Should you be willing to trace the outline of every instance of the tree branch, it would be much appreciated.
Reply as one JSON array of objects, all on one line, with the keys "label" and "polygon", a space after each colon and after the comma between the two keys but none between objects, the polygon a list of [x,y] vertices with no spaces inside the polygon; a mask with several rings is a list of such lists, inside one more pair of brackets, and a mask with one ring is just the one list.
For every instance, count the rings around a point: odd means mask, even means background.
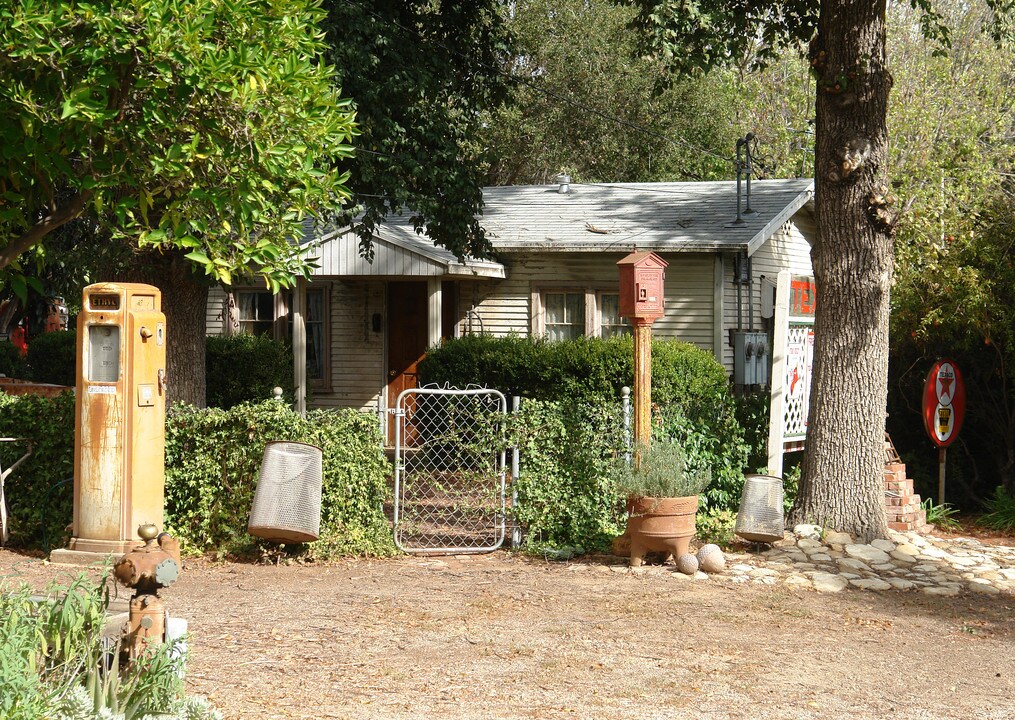
[{"label": "tree branch", "polygon": [[74,194],[65,205],[44,218],[22,235],[8,242],[6,246],[0,248],[0,270],[14,262],[18,257],[36,244],[46,235],[57,228],[81,215],[85,204],[91,195],[89,191]]}]

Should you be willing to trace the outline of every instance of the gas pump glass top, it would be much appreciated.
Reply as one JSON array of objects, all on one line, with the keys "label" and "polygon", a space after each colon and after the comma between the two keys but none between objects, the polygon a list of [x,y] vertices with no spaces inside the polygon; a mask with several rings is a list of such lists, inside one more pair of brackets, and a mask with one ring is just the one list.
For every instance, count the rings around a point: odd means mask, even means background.
[{"label": "gas pump glass top", "polygon": [[108,325],[93,325],[88,327],[88,382],[106,382],[115,383],[119,380],[120,336],[120,326]]}]

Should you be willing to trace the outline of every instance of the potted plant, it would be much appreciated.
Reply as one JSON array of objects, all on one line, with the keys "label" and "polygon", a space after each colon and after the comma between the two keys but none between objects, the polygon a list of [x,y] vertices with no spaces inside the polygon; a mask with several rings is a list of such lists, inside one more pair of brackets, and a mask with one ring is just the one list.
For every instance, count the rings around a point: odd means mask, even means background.
[{"label": "potted plant", "polygon": [[658,441],[650,446],[637,448],[630,464],[622,463],[619,467],[617,482],[618,490],[626,500],[628,517],[627,533],[630,539],[630,566],[640,566],[646,552],[657,551],[671,553],[675,560],[688,552],[690,540],[694,535],[698,496],[710,483],[711,478],[709,470],[695,470],[688,467],[681,446],[672,442]]}]

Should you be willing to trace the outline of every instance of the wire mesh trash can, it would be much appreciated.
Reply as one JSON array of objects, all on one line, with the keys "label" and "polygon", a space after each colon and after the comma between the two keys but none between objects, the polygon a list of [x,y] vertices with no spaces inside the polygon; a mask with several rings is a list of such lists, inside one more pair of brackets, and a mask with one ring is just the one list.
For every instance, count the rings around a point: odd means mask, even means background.
[{"label": "wire mesh trash can", "polygon": [[781,478],[765,475],[747,474],[745,478],[741,501],[734,531],[739,536],[749,541],[770,543],[783,539],[784,524],[783,507],[783,484]]},{"label": "wire mesh trash can", "polygon": [[248,534],[279,543],[301,543],[315,541],[319,536],[320,528],[323,469],[323,454],[320,448],[305,443],[274,441],[266,444],[248,525]]}]

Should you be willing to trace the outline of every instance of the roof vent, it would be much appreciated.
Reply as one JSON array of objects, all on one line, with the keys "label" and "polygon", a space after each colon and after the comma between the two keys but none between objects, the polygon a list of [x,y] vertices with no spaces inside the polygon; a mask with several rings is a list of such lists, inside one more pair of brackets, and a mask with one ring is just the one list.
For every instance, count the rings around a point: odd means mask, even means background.
[{"label": "roof vent", "polygon": [[[757,216],[758,212],[751,208],[751,180],[754,169],[753,164],[753,153],[757,143],[756,135],[749,133],[743,138],[737,140],[735,166],[736,172],[737,212],[736,219],[723,227],[731,228],[746,224],[745,218]],[[742,205],[742,181],[746,175],[746,209]]]},{"label": "roof vent", "polygon": [[557,190],[558,194],[570,194],[570,188],[571,178],[567,173],[562,173],[557,175],[555,180],[558,184],[558,188]]}]

